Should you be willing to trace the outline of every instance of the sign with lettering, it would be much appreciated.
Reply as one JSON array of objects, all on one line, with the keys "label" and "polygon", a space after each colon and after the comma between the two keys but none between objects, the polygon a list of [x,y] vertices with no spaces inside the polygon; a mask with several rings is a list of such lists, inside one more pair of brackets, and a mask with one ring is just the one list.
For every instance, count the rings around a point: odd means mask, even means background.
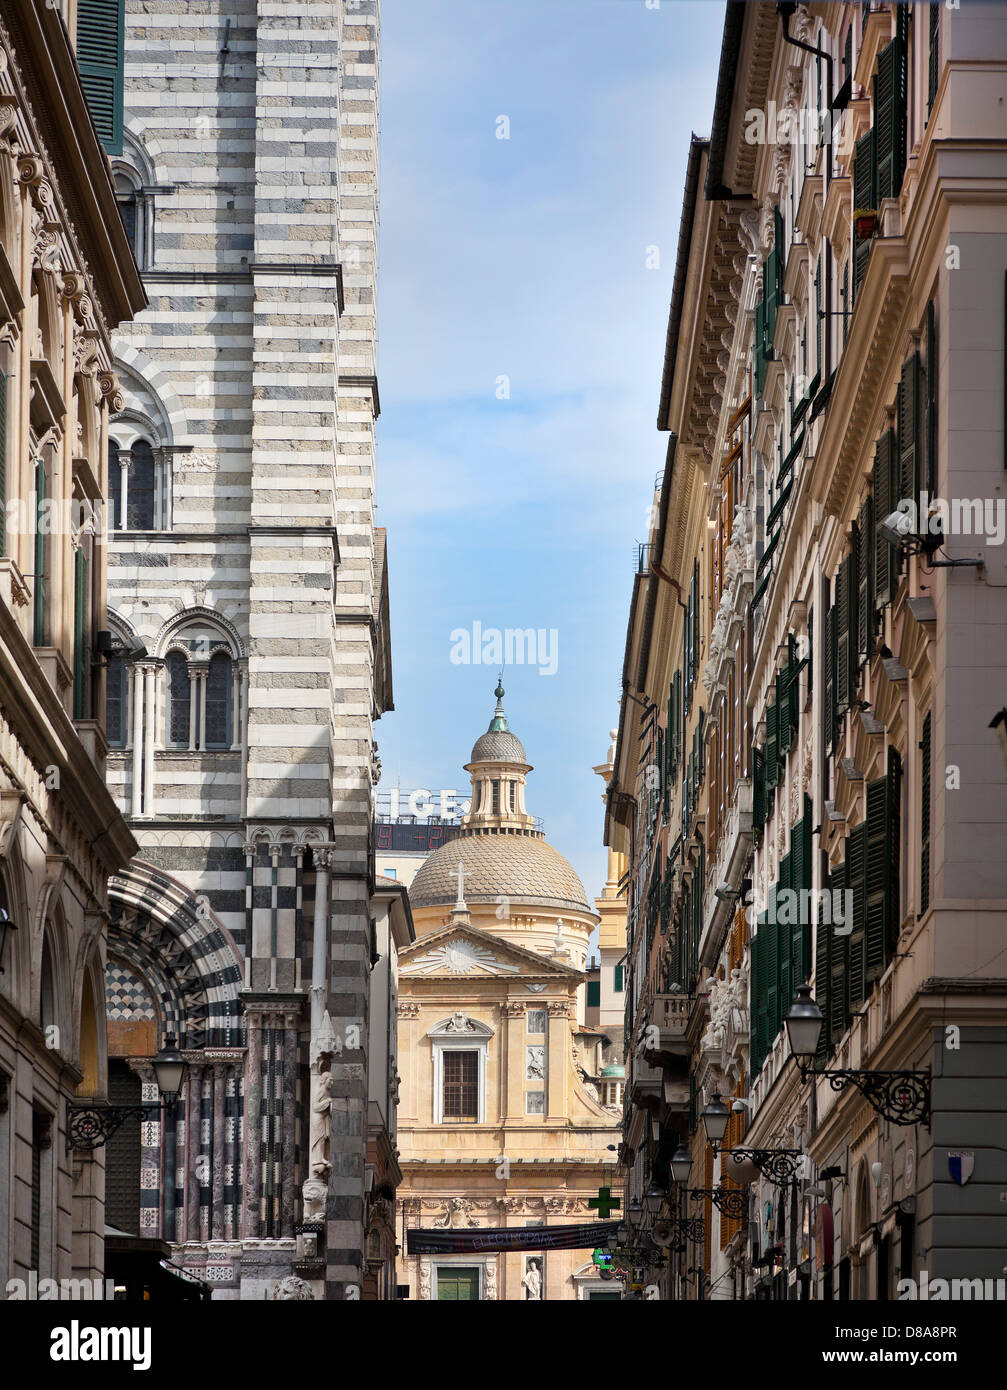
[{"label": "sign with lettering", "polygon": [[407,1252],[411,1255],[447,1254],[518,1250],[530,1251],[556,1249],[601,1248],[616,1241],[617,1221],[606,1221],[584,1224],[534,1228],[476,1228],[464,1230],[448,1229],[415,1229],[407,1231]]}]

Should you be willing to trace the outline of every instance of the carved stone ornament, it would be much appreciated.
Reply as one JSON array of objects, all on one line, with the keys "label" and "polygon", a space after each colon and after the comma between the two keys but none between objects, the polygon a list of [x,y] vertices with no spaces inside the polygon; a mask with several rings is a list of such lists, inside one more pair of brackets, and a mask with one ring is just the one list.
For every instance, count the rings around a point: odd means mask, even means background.
[{"label": "carved stone ornament", "polygon": [[296,1275],[288,1275],[276,1283],[273,1295],[274,1301],[315,1301],[310,1284]]},{"label": "carved stone ornament", "polygon": [[323,1220],[325,1216],[328,1188],[326,1182],[319,1177],[312,1177],[305,1180],[302,1186],[303,1214],[304,1221],[314,1221]]}]

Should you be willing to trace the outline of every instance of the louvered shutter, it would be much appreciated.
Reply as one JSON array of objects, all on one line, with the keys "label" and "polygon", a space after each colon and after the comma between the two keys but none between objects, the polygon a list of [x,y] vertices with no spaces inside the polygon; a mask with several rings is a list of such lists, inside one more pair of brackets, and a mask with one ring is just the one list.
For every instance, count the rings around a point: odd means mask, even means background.
[{"label": "louvered shutter", "polygon": [[[780,928],[778,922],[771,921],[765,926],[766,938],[766,1022],[765,1045],[767,1053],[778,1031],[779,1009],[779,956],[778,945]],[[777,917],[775,899],[776,885],[771,889],[772,917]]]},{"label": "louvered shutter", "polygon": [[857,1011],[865,998],[866,882],[867,823],[861,823],[852,830],[847,840],[848,889],[852,894],[852,919],[844,922],[844,929],[849,929],[849,1000],[851,1011]]},{"label": "louvered shutter", "polygon": [[825,667],[825,695],[824,704],[825,726],[825,740],[826,748],[831,751],[834,747],[837,718],[835,680],[837,620],[837,610],[834,603],[828,610],[826,616]]},{"label": "louvered shutter", "polygon": [[874,103],[876,144],[877,192],[878,200],[898,197],[901,190],[905,164],[906,126],[906,47],[903,39],[897,38],[880,51],[874,83]]},{"label": "louvered shutter", "polygon": [[898,446],[899,456],[898,479],[898,494],[893,505],[904,499],[911,499],[914,503],[918,501],[919,485],[917,467],[917,428],[919,393],[919,355],[914,353],[903,363],[898,398]]},{"label": "louvered shutter", "polygon": [[872,984],[884,971],[887,953],[889,905],[889,873],[886,801],[887,797],[887,779],[883,777],[870,782],[867,787],[866,906],[866,981]]},{"label": "louvered shutter", "polygon": [[755,307],[754,355],[755,365],[755,393],[757,397],[761,398],[763,394],[767,361],[765,349],[765,305],[761,299]]},{"label": "louvered shutter", "polygon": [[[839,936],[830,926],[830,939],[829,962],[830,968],[829,991],[829,1040],[830,1050],[834,1049],[845,1031],[847,1026],[849,1012],[847,994],[849,974],[849,936]],[[845,863],[837,866],[832,876],[831,888],[835,891],[844,892],[848,886]]]},{"label": "louvered shutter", "polygon": [[[857,140],[854,154],[853,169],[853,195],[854,209],[877,209],[875,150],[875,132],[873,128]],[[854,258],[853,297],[855,301],[866,272],[872,239],[859,240],[854,237]]]},{"label": "louvered shutter", "polygon": [[878,440],[875,451],[873,487],[875,531],[874,562],[874,601],[876,610],[890,602],[894,591],[895,554],[893,547],[881,534],[881,524],[894,509],[893,494],[894,432],[889,429]]},{"label": "louvered shutter", "polygon": [[928,116],[931,111],[936,95],[939,79],[939,47],[940,5],[939,0],[931,0],[929,7],[928,87],[927,108]]},{"label": "louvered shutter", "polygon": [[932,726],[931,713],[929,710],[923,721],[921,744],[921,857],[920,884],[920,913],[921,917],[929,908],[930,895],[931,783],[931,732]]},{"label": "louvered shutter", "polygon": [[820,1066],[824,1064],[831,1050],[829,1043],[830,1035],[829,1021],[830,1017],[830,1007],[829,1003],[831,980],[830,956],[833,937],[833,927],[827,919],[832,915],[819,902],[815,941],[814,982],[815,986],[814,995],[824,1019],[815,1060]]},{"label": "louvered shutter", "polygon": [[927,306],[926,319],[926,372],[925,471],[926,487],[931,496],[937,491],[937,376],[938,372],[937,351],[937,340],[934,302],[930,301]]},{"label": "louvered shutter", "polygon": [[765,792],[765,758],[761,749],[754,746],[752,760],[753,802],[753,829],[758,832],[765,825],[766,817]]},{"label": "louvered shutter", "polygon": [[[796,884],[802,892],[810,893],[812,889],[811,851],[812,847],[812,814],[810,797],[804,796],[804,813],[798,825],[798,846],[796,860],[798,867]],[[795,985],[811,978],[812,966],[811,950],[812,940],[812,926],[809,912],[806,919],[802,919],[799,966],[795,961]]]},{"label": "louvered shutter", "polygon": [[765,748],[766,784],[768,789],[776,788],[779,778],[779,752],[777,706],[774,699],[767,707],[766,714],[766,735]]},{"label": "louvered shutter", "polygon": [[124,0],[78,0],[77,13],[76,52],[82,87],[98,135],[108,154],[122,155],[123,114]]},{"label": "louvered shutter", "polygon": [[778,729],[778,749],[781,759],[789,752],[792,742],[792,731],[790,722],[789,701],[789,667],[785,667],[776,674],[775,682]]},{"label": "louvered shutter", "polygon": [[901,759],[896,749],[889,747],[886,789],[886,840],[888,871],[887,951],[889,959],[896,948],[901,925],[900,870],[901,772]]},{"label": "louvered shutter", "polygon": [[814,609],[810,608],[808,613],[807,628],[807,640],[808,644],[807,655],[805,659],[808,674],[807,693],[810,698],[814,688]]},{"label": "louvered shutter", "polygon": [[836,617],[836,650],[835,695],[837,716],[842,714],[850,705],[851,670],[850,616],[851,557],[847,555],[841,563],[837,578]]},{"label": "louvered shutter", "polygon": [[870,640],[873,630],[873,612],[872,575],[874,546],[872,498],[868,495],[862,503],[857,524],[858,543],[856,580],[857,584],[857,665],[862,664],[870,654]]},{"label": "louvered shutter", "polygon": [[794,933],[799,931],[799,912],[795,913],[790,895],[793,891],[792,876],[792,852],[781,858],[779,888],[788,895],[784,900],[787,904],[785,912],[787,920],[783,923],[779,919],[781,909],[778,905],[777,936],[777,970],[778,986],[776,1000],[776,1011],[772,1024],[774,1038],[781,1025],[782,1018],[793,999],[793,978],[792,971]]}]

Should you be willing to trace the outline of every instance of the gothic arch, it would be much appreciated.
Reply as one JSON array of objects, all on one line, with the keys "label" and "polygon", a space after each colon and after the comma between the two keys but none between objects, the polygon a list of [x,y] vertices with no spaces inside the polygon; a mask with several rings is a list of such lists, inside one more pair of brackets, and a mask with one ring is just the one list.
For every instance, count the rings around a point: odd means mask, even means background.
[{"label": "gothic arch", "polygon": [[226,639],[231,645],[230,655],[235,659],[243,659],[246,654],[245,647],[235,625],[216,610],[207,606],[193,606],[173,615],[163,623],[154,640],[152,653],[162,659],[171,647],[173,639],[180,629],[191,623],[202,621],[208,625],[219,628]]},{"label": "gothic arch", "polygon": [[168,372],[157,365],[138,349],[128,345],[120,345],[114,360],[114,366],[120,381],[127,407],[116,416],[112,423],[113,428],[122,415],[138,414],[141,418],[158,425],[160,436],[158,442],[165,445],[178,444],[187,433],[186,413]]},{"label": "gothic arch", "polygon": [[240,1046],[244,1040],[243,1014],[237,993],[242,986],[242,973],[235,944],[204,899],[196,897],[174,878],[139,860],[133,860],[124,873],[109,880],[110,912],[109,951],[151,986],[162,1029],[175,1035],[181,1047]]}]

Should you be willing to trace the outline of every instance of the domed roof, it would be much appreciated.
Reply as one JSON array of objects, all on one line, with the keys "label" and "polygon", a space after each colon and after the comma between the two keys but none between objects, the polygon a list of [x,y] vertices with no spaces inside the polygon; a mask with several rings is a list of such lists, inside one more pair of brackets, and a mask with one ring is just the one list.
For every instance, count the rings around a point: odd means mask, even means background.
[{"label": "domed roof", "polygon": [[574,911],[595,915],[587,903],[585,891],[574,869],[562,855],[537,835],[485,834],[460,835],[435,850],[419,868],[409,888],[410,902],[413,908],[455,904],[459,881],[451,876],[461,860],[464,866],[464,897],[467,902],[495,902],[501,894],[518,903],[542,905],[562,911]]},{"label": "domed roof", "polygon": [[610,1064],[601,1070],[600,1077],[603,1079],[625,1079],[625,1067],[618,1064]]},{"label": "domed roof", "polygon": [[507,761],[527,764],[525,751],[519,739],[508,730],[495,730],[491,729],[479,737],[473,747],[469,761],[473,763],[483,761]]},{"label": "domed roof", "polygon": [[497,702],[494,714],[488,729],[474,744],[469,762],[495,761],[516,762],[528,766],[525,751],[519,739],[510,732],[508,722],[501,702],[505,692],[499,681],[495,693]]}]

